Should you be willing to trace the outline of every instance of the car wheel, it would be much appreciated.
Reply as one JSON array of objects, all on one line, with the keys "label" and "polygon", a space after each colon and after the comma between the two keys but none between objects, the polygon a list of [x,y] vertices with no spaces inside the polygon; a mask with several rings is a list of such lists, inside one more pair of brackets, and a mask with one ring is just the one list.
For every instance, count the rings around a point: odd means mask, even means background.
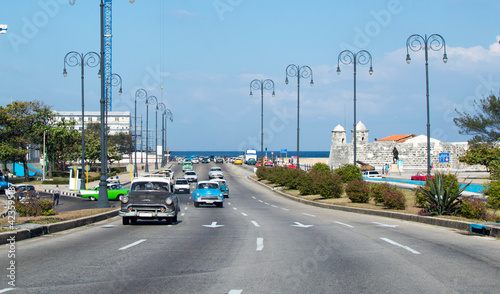
[{"label": "car wheel", "polygon": [[120,194],[118,195],[117,196],[115,199],[116,200],[122,201],[121,200],[124,195]]},{"label": "car wheel", "polygon": [[88,198],[92,201],[96,201],[96,197],[92,196],[91,196]]},{"label": "car wheel", "polygon": [[165,224],[167,225],[171,225],[173,220],[174,219],[169,217],[165,219]]},{"label": "car wheel", "polygon": [[177,214],[172,218],[172,222],[177,222],[178,221]]},{"label": "car wheel", "polygon": [[124,225],[128,225],[130,220],[128,217],[123,217],[122,220],[122,224]]}]

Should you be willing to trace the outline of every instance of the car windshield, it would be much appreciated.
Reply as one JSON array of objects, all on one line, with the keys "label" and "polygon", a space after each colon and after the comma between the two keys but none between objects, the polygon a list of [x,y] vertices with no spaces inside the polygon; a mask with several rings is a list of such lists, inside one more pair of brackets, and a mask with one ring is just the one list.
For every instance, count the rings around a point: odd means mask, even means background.
[{"label": "car windshield", "polygon": [[219,189],[218,184],[214,183],[202,183],[198,184],[198,189]]},{"label": "car windshield", "polygon": [[131,190],[136,191],[169,191],[169,184],[164,182],[157,182],[151,181],[149,182],[136,182],[132,184]]},{"label": "car windshield", "polygon": [[180,185],[184,185],[188,184],[188,181],[186,180],[178,180],[177,179],[176,184]]}]

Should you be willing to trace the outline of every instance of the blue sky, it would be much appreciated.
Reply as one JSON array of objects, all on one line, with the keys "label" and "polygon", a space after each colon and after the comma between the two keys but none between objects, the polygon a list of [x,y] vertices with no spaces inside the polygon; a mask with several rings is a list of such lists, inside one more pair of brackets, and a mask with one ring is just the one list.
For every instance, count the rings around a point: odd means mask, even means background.
[{"label": "blue sky", "polygon": [[[290,64],[311,66],[315,85],[309,87],[309,80],[302,78],[300,93],[300,150],[330,150],[331,131],[338,123],[349,131],[353,124],[353,65],[341,65],[342,74],[336,73],[338,55],[344,49],[369,51],[372,56],[374,73],[371,77],[366,66],[357,65],[357,118],[370,130],[369,141],[396,134],[426,134],[425,66],[423,52],[411,52],[412,64],[406,64],[406,41],[411,34],[441,34],[447,42],[448,63],[442,63],[442,51],[431,51],[429,57],[431,136],[445,142],[465,141],[470,138],[459,134],[453,123],[454,109],[473,111],[473,101],[491,93],[498,94],[500,79],[496,69],[500,63],[498,20],[500,2],[493,0],[465,1],[368,0],[354,1],[318,0],[307,1],[285,0],[136,0],[133,5],[126,0],[113,0],[113,71],[123,77],[123,95],[113,94],[113,110],[134,110],[134,92],[141,87],[164,102],[174,115],[174,122],[168,125],[169,147],[173,150],[238,150],[248,147],[260,148],[260,92],[255,90],[253,98],[249,98],[249,83],[254,79],[272,79],[275,84],[276,97],[264,91],[264,110],[265,146],[270,150],[296,150],[297,88],[296,78],[290,78],[290,83],[285,85],[285,69]],[[73,50],[81,52],[99,51],[99,0],[77,0],[73,7],[65,0],[0,0],[0,23],[9,25],[7,34],[0,35],[0,105],[6,105],[12,100],[42,100],[54,110],[81,111],[80,73],[78,68],[68,68],[68,77],[62,75],[64,55]],[[85,68],[85,110],[99,111],[100,84],[95,68]],[[143,100],[138,102],[138,114],[146,116]],[[154,121],[154,113],[150,110],[150,126]]]}]

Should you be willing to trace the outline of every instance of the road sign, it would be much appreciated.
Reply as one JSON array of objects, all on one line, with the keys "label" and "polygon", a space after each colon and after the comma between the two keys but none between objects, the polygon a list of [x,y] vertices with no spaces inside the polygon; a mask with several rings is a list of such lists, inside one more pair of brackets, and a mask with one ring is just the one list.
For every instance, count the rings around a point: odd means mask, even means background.
[{"label": "road sign", "polygon": [[287,153],[287,149],[281,149],[281,153],[284,154],[282,153]]},{"label": "road sign", "polygon": [[439,153],[439,162],[442,163],[448,163],[449,161],[449,153]]},{"label": "road sign", "polygon": [[7,29],[8,29],[8,26],[6,25],[0,24],[0,34],[5,34]]}]

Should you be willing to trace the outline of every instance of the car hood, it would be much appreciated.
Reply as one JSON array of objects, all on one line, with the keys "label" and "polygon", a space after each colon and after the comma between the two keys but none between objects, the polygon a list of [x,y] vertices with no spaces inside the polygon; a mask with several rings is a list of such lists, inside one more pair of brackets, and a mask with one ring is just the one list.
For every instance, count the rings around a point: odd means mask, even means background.
[{"label": "car hood", "polygon": [[222,190],[216,189],[199,189],[195,190],[194,194],[207,195],[220,195],[221,191]]},{"label": "car hood", "polygon": [[172,196],[173,194],[169,192],[159,191],[131,191],[128,195],[129,200],[127,204],[159,204],[159,203],[163,204],[166,202],[164,202],[166,198]]}]

